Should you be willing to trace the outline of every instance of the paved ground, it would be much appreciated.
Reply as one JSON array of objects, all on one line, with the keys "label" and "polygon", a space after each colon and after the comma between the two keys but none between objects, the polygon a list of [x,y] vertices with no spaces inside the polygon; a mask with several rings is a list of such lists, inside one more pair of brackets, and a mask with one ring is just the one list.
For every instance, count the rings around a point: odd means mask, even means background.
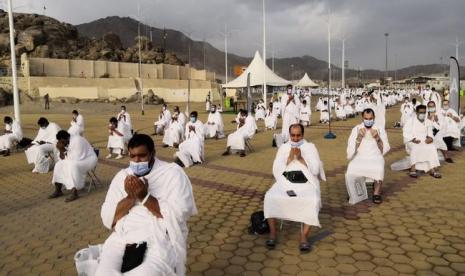
[{"label": "paved ground", "polygon": [[[276,149],[271,147],[271,132],[259,132],[252,141],[255,152],[244,158],[236,156],[221,157],[226,140],[210,140],[206,142],[206,165],[186,169],[192,182],[199,214],[189,221],[188,275],[415,275],[465,275],[465,187],[462,174],[465,163],[465,157],[461,152],[454,155],[456,163],[442,166],[443,179],[437,180],[427,176],[414,180],[408,178],[405,172],[393,172],[386,168],[385,202],[379,206],[366,202],[353,206],[347,205],[344,176],[346,166],[345,149],[350,129],[358,118],[344,122],[336,122],[333,127],[338,139],[329,141],[323,138],[327,128],[317,125],[307,129],[305,137],[316,144],[324,162],[328,181],[321,184],[323,206],[320,216],[322,228],[313,230],[311,237],[314,247],[310,254],[300,256],[297,243],[300,226],[295,223],[284,223],[276,251],[268,251],[263,245],[267,237],[248,235],[247,230],[250,214],[262,208],[263,193],[273,184],[271,169]],[[48,200],[47,195],[52,191],[51,174],[37,175],[30,173],[32,167],[28,166],[23,153],[17,153],[8,158],[0,158],[0,275],[75,275],[73,256],[76,251],[88,245],[103,242],[109,233],[102,225],[99,214],[108,184],[115,173],[127,163],[127,159],[116,161],[100,160],[97,172],[105,186],[82,194],[81,200],[66,204],[62,199]],[[110,114],[110,106],[85,111],[86,136],[94,145],[104,149],[107,140],[105,128],[110,115],[117,112],[117,105]],[[135,128],[151,134],[153,120],[160,107],[147,107],[146,115],[142,117],[134,112],[137,107],[131,104],[129,108]],[[388,133],[392,149],[386,158],[387,166],[405,155],[399,130],[389,128]],[[25,136],[33,137],[36,130],[35,122],[41,113],[25,106],[23,117]],[[69,115],[58,112],[46,114],[48,118],[64,127],[69,126]],[[173,149],[157,148],[157,155],[164,159],[172,159]],[[388,110],[387,127],[399,117],[398,108]],[[225,123],[228,133],[233,129],[233,115],[225,115]],[[1,117],[12,108],[2,108],[0,113]],[[207,114],[201,111],[201,119],[205,120]],[[156,144],[160,145],[161,137],[156,137]],[[314,123],[319,115],[314,113]],[[204,110],[199,104],[198,110]]]}]

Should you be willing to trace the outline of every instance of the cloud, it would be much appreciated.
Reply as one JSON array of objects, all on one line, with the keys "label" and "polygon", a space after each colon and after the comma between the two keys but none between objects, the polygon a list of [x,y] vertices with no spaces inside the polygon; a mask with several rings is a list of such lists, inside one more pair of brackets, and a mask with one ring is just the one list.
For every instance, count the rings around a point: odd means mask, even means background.
[{"label": "cloud", "polygon": [[[455,48],[452,44],[457,36],[465,41],[465,22],[462,15],[465,10],[465,1],[461,0],[327,0],[266,0],[268,55],[274,50],[276,57],[286,57],[310,55],[327,61],[327,14],[330,9],[333,35],[332,60],[341,65],[340,38],[347,37],[346,56],[351,67],[384,69],[385,44],[384,32],[389,32],[389,68],[402,67],[415,64],[439,63],[440,58],[455,54]],[[157,27],[165,27],[192,33],[193,39],[200,40],[204,38],[219,49],[224,49],[224,39],[219,32],[223,32],[225,24],[234,31],[228,45],[231,52],[245,56],[252,56],[256,49],[261,49],[262,37],[262,0],[141,0],[141,21]],[[46,6],[45,14],[66,22],[77,24],[112,15],[137,17],[137,1],[117,0],[24,0],[16,5],[24,5],[17,11],[43,13],[43,6]],[[463,61],[465,51],[461,51]]]}]

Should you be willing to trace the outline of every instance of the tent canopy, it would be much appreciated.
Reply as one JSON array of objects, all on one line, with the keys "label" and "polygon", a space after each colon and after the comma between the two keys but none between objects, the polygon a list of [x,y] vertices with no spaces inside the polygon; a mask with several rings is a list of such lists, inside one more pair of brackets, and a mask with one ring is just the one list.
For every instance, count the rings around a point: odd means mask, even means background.
[{"label": "tent canopy", "polygon": [[224,88],[242,88],[247,87],[247,76],[250,72],[250,86],[258,86],[263,85],[264,73],[266,77],[266,86],[285,86],[291,83],[291,82],[284,79],[275,74],[268,66],[264,66],[264,62],[257,50],[253,59],[245,71],[239,76],[235,79],[222,86]]},{"label": "tent canopy", "polygon": [[305,74],[301,80],[295,85],[298,87],[319,87],[319,85],[309,78],[308,74],[306,72]]}]

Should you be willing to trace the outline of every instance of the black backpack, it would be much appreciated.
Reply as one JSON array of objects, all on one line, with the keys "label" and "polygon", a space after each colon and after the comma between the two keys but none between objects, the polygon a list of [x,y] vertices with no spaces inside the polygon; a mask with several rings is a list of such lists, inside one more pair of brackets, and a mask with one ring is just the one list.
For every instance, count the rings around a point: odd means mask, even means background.
[{"label": "black backpack", "polygon": [[249,228],[249,233],[252,234],[256,235],[261,234],[265,234],[270,232],[269,226],[267,221],[264,217],[264,212],[262,211],[257,211],[252,214],[250,219],[251,221],[251,225]]}]

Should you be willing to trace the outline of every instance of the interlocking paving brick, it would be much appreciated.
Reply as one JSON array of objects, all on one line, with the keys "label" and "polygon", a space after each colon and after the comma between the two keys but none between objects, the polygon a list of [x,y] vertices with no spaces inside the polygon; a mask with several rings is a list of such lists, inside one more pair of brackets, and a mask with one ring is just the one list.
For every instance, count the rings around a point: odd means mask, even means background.
[{"label": "interlocking paving brick", "polygon": [[[323,206],[320,215],[321,229],[312,229],[311,240],[314,248],[310,254],[301,255],[298,250],[299,224],[285,223],[279,234],[277,249],[270,251],[263,246],[267,236],[254,236],[247,233],[250,214],[262,208],[263,195],[273,183],[271,168],[276,149],[270,147],[272,132],[259,132],[252,141],[255,151],[244,158],[236,156],[221,157],[226,140],[206,140],[206,163],[186,170],[192,182],[199,214],[189,221],[188,275],[403,275],[454,275],[465,272],[465,204],[462,199],[465,192],[459,171],[465,164],[463,153],[455,153],[453,157],[456,163],[442,166],[443,179],[437,180],[425,175],[416,180],[411,179],[403,172],[393,172],[386,168],[384,203],[378,206],[368,200],[353,206],[347,205],[344,178],[347,162],[341,155],[345,155],[346,143],[351,127],[358,118],[332,125],[339,138],[333,141],[322,139],[327,130],[325,126],[315,125],[306,130],[305,137],[317,145],[324,163],[328,181],[320,183]],[[104,185],[88,193],[82,191],[80,200],[66,205],[62,199],[52,200],[45,199],[52,189],[51,174],[35,175],[30,173],[31,167],[25,164],[24,153],[14,153],[5,163],[1,158],[0,175],[2,180],[0,218],[0,272],[9,275],[75,275],[73,256],[76,251],[90,244],[102,243],[110,233],[101,224],[99,212],[109,182],[118,170],[127,166],[127,160],[100,160],[96,173]],[[111,113],[97,111],[92,117],[84,112],[86,119],[86,137],[104,153],[107,139],[104,128]],[[400,130],[387,128],[392,150],[386,157],[386,166],[405,156]],[[143,133],[149,133],[159,107],[149,107],[144,117],[134,113],[133,124]],[[25,136],[32,138],[36,129],[35,122],[38,115],[24,113],[23,120]],[[172,160],[174,149],[159,147],[162,137],[156,135],[157,155],[166,160]],[[48,118],[64,127],[70,123],[68,114],[46,114]],[[387,110],[387,127],[399,118],[398,107]],[[226,132],[230,133],[236,125],[225,123]],[[225,122],[231,121],[233,115],[225,114]],[[200,119],[205,120],[207,114],[200,111]],[[136,106],[128,105],[129,110],[135,110]],[[264,123],[258,122],[261,129]]]}]

